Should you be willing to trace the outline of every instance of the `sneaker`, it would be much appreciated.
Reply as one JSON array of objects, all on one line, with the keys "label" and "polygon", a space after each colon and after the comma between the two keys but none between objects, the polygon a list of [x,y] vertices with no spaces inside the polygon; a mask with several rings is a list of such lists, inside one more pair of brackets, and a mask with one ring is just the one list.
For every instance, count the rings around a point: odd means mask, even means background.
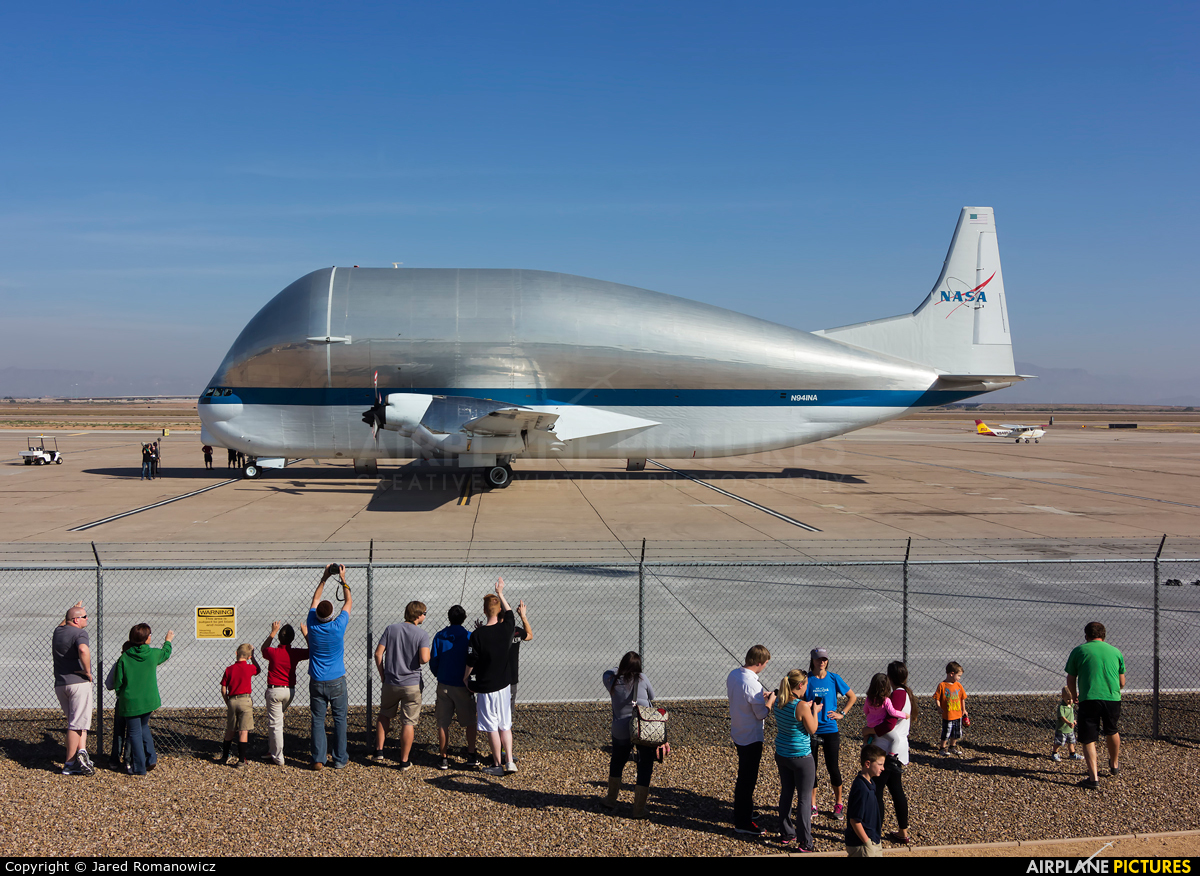
[{"label": "sneaker", "polygon": [[816,818],[819,814],[819,811],[817,805],[813,804],[811,807],[811,816]]},{"label": "sneaker", "polygon": [[479,766],[481,763],[480,759],[477,753],[468,752],[465,756],[465,764],[469,767]]},{"label": "sneaker", "polygon": [[481,771],[487,775],[498,776],[503,776],[505,773],[504,767],[498,765],[485,768]]},{"label": "sneaker", "polygon": [[235,755],[231,754],[225,758],[225,765],[234,766],[238,763],[238,759]]},{"label": "sneaker", "polygon": [[376,751],[376,752],[367,756],[367,761],[371,763],[379,764],[384,762],[384,757],[381,751]]},{"label": "sneaker", "polygon": [[766,831],[753,822],[752,822],[746,827],[735,827],[734,831],[736,834],[760,837],[766,834]]},{"label": "sneaker", "polygon": [[449,770],[450,766],[448,758],[441,758],[437,768],[440,770]]},{"label": "sneaker", "polygon": [[1057,762],[1061,762],[1062,758],[1060,754],[1054,753],[1051,757],[1052,761]]},{"label": "sneaker", "polygon": [[407,771],[411,769],[413,765],[410,761],[401,761],[399,764],[399,771]]},{"label": "sneaker", "polygon": [[338,763],[334,762],[332,765],[333,769],[337,770],[346,769],[349,765],[349,759],[345,763]]},{"label": "sneaker", "polygon": [[1110,768],[1110,775],[1114,776],[1120,773],[1120,766],[1114,766]]},{"label": "sneaker", "polygon": [[1092,790],[1096,790],[1099,788],[1099,784],[1097,780],[1087,777],[1080,783],[1080,787]]},{"label": "sneaker", "polygon": [[94,773],[94,765],[87,751],[82,748],[78,750],[76,757],[80,765],[86,769],[90,770],[89,774]]},{"label": "sneaker", "polygon": [[80,775],[87,775],[74,759],[72,761],[68,761],[64,766],[61,774],[65,776]]},{"label": "sneaker", "polygon": [[833,811],[833,815],[834,819],[839,820],[844,820],[844,806],[841,804],[836,804]]},{"label": "sneaker", "polygon": [[1084,759],[1083,755],[1077,752],[1069,756],[1071,760],[1082,760]]},{"label": "sneaker", "polygon": [[239,760],[232,764],[232,768],[237,769],[245,769],[245,763],[246,762]]},{"label": "sneaker", "polygon": [[504,774],[513,774],[518,772],[518,768],[513,760],[509,760],[507,764],[505,764],[504,769]]}]

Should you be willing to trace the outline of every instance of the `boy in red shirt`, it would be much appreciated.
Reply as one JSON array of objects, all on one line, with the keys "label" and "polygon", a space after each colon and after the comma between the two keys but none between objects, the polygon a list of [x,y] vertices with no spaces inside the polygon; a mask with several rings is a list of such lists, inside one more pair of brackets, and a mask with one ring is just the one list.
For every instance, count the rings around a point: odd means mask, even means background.
[{"label": "boy in red shirt", "polygon": [[946,665],[946,679],[939,684],[934,696],[935,702],[941,710],[943,719],[940,749],[944,754],[958,754],[960,750],[957,746],[957,741],[962,737],[962,726],[967,715],[965,706],[966,696],[964,687],[959,683],[963,675],[963,670],[960,664],[952,661]]},{"label": "boy in red shirt", "polygon": [[[242,769],[247,761],[248,733],[254,728],[253,710],[251,694],[251,679],[260,672],[260,667],[254,655],[254,648],[248,644],[240,644],[236,650],[237,661],[226,669],[221,681],[221,691],[227,707],[226,729],[224,734],[223,749],[220,759]],[[235,764],[229,752],[236,731],[238,738],[238,758]]]}]

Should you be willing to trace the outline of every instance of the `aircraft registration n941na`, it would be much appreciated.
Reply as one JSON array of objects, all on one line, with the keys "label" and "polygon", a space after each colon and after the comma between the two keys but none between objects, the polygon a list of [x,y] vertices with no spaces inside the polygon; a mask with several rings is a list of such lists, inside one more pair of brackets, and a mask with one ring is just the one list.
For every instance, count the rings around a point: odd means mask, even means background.
[{"label": "aircraft registration n941na", "polygon": [[240,333],[198,403],[203,442],[244,452],[247,478],[296,458],[353,460],[356,472],[375,473],[379,459],[423,458],[436,464],[483,470],[488,486],[505,487],[512,479],[511,461],[521,458],[626,459],[630,470],[642,469],[647,458],[701,458],[740,455],[806,444],[1012,385],[1016,380],[993,210],[966,206],[961,213],[938,281],[912,313],[809,333],[686,299],[610,282],[557,273],[502,269],[324,268],[300,278],[269,301]]},{"label": "aircraft registration n941na", "polygon": [[975,420],[977,434],[1003,438],[1013,437],[1015,443],[1021,443],[1022,439],[1026,444],[1032,439],[1036,444],[1045,434],[1046,424],[1038,425],[1003,424],[997,429],[993,429],[981,420]]}]

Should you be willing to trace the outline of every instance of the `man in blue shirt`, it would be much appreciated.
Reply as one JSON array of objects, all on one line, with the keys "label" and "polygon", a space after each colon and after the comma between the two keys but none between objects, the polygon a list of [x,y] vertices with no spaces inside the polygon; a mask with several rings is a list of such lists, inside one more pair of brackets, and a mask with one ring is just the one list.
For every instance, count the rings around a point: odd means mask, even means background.
[{"label": "man in blue shirt", "polygon": [[467,613],[461,605],[454,605],[449,609],[448,618],[450,625],[439,631],[433,639],[429,664],[437,679],[435,714],[440,751],[439,769],[449,769],[448,736],[451,723],[456,715],[466,734],[468,766],[477,763],[477,713],[473,695],[463,684],[470,633],[463,626]]},{"label": "man in blue shirt", "polygon": [[[326,737],[325,720],[327,710],[332,711],[334,726],[333,768],[342,769],[348,765],[347,739],[347,722],[348,700],[344,659],[344,638],[352,605],[351,589],[346,582],[344,564],[330,564],[325,570],[313,596],[307,619],[309,655],[312,770],[324,770],[326,758]],[[337,574],[346,596],[341,612],[335,616],[333,603],[321,598],[326,580]]]}]

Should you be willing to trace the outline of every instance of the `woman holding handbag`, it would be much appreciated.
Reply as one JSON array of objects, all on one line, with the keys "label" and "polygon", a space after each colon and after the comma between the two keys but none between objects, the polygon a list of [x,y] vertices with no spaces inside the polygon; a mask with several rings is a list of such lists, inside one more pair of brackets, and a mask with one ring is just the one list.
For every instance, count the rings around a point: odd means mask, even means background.
[{"label": "woman holding handbag", "polygon": [[624,765],[635,745],[637,749],[637,774],[632,817],[643,819],[654,763],[669,754],[670,749],[665,740],[666,711],[653,709],[651,702],[655,696],[652,686],[643,674],[640,654],[631,651],[625,654],[617,668],[603,673],[603,684],[610,694],[612,705],[612,752],[609,771],[608,794],[601,803],[610,810],[616,810]]}]

